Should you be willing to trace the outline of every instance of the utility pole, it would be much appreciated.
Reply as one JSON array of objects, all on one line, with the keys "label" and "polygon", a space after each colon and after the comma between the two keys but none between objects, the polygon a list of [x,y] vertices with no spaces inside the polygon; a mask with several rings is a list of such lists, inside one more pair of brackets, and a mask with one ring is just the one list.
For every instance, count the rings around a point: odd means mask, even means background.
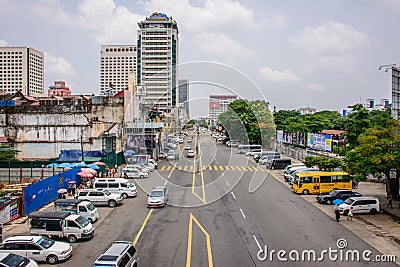
[{"label": "utility pole", "polygon": [[83,140],[83,134],[81,134],[80,142],[81,146],[82,160],[83,163],[84,161],[84,155]]}]

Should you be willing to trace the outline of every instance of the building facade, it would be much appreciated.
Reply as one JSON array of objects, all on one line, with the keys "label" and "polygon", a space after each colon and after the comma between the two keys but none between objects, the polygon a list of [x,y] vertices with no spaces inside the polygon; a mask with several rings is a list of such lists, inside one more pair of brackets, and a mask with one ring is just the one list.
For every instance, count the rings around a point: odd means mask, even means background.
[{"label": "building facade", "polygon": [[56,81],[55,80],[54,85],[50,86],[48,92],[48,96],[67,96],[71,95],[71,92],[69,87],[66,87],[65,82],[63,81]]},{"label": "building facade", "polygon": [[177,22],[163,13],[154,12],[151,16],[142,21],[138,22],[139,29],[137,35],[137,49],[136,74],[136,79],[138,87],[143,87],[146,92],[145,103],[157,108],[160,111],[169,113],[178,103],[178,92],[177,88],[178,78],[177,68],[178,60],[178,29]]},{"label": "building facade", "polygon": [[209,115],[211,122],[211,123],[215,124],[218,120],[218,116],[222,113],[226,111],[227,111],[228,105],[237,99],[237,95],[210,95],[209,98]]},{"label": "building facade", "polygon": [[298,111],[299,111],[301,115],[305,115],[312,114],[316,113],[316,108],[308,107],[301,107],[303,108],[299,108]]},{"label": "building facade", "polygon": [[44,94],[44,54],[41,52],[30,47],[0,47],[0,91],[4,94],[12,94],[21,91],[26,95],[34,96]]},{"label": "building facade", "polygon": [[136,56],[137,50],[135,45],[102,45],[100,55],[100,94],[106,96],[111,96],[119,92],[128,88],[128,78],[130,73],[134,73],[136,70]]},{"label": "building facade", "polygon": [[189,80],[185,79],[180,79],[178,83],[178,91],[179,99],[178,103],[183,105],[183,106],[185,109],[187,116],[189,116],[189,103],[190,105],[189,96]]}]

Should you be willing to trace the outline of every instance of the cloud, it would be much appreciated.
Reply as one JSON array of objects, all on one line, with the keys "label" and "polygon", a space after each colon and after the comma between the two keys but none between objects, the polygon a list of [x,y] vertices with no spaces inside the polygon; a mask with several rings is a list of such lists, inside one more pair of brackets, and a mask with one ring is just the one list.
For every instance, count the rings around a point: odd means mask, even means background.
[{"label": "cloud", "polygon": [[53,75],[57,75],[62,77],[65,76],[75,76],[75,72],[71,64],[64,59],[65,58],[55,56],[47,52],[44,52],[45,64],[45,68],[46,74]]},{"label": "cloud", "polygon": [[137,27],[136,28],[137,22],[143,19],[145,15],[142,15],[130,12],[125,6],[117,6],[113,0],[85,0],[78,5],[78,7],[80,24],[87,30],[88,30],[97,41],[101,43],[135,43]]},{"label": "cloud", "polygon": [[281,71],[274,70],[268,67],[262,67],[258,72],[258,76],[262,79],[266,81],[275,82],[298,82],[299,78],[289,70],[285,70]]},{"label": "cloud", "polygon": [[209,33],[203,33],[196,36],[196,41],[200,48],[203,53],[209,56],[214,59],[219,59],[228,61],[232,63],[235,59],[242,58],[248,58],[252,53],[244,47],[235,41],[223,34]]},{"label": "cloud", "polygon": [[324,86],[320,84],[310,83],[306,85],[305,88],[311,91],[326,91],[327,88]]},{"label": "cloud", "polygon": [[[206,31],[223,32],[234,29],[238,30],[241,29],[246,30],[260,27],[260,23],[256,21],[253,13],[251,9],[247,8],[236,1],[220,0],[205,0],[201,5],[193,6],[189,0],[170,0],[168,1],[150,1],[145,3],[145,9],[149,12],[158,11],[167,13],[167,15],[172,16],[177,21],[179,26],[189,31],[200,32]],[[270,18],[276,23],[280,23],[279,18],[275,15]]]},{"label": "cloud", "polygon": [[355,69],[364,49],[369,45],[369,37],[364,33],[357,31],[349,26],[339,22],[329,22],[314,28],[308,27],[302,30],[297,36],[290,38],[293,43],[306,50],[310,56],[310,61],[313,67],[305,67],[311,69],[320,68],[343,71],[347,72]]},{"label": "cloud", "polygon": [[0,47],[5,47],[9,45],[10,44],[6,43],[8,42],[2,39],[0,39]]}]

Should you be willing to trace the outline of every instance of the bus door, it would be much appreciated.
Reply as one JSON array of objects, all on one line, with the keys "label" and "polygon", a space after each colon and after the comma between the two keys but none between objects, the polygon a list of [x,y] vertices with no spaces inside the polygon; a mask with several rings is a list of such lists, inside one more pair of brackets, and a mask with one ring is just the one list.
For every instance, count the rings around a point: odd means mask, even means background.
[{"label": "bus door", "polygon": [[313,177],[313,193],[315,194],[319,194],[320,192],[320,181],[319,177]]}]

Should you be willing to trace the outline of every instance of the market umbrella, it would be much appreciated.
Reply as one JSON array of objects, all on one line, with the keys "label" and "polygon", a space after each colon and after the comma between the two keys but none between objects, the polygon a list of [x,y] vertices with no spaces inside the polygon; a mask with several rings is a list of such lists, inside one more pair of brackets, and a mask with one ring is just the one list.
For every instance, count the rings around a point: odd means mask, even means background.
[{"label": "market umbrella", "polygon": [[50,168],[57,168],[59,164],[55,163],[50,163],[52,164],[49,164],[45,167]]},{"label": "market umbrella", "polygon": [[80,172],[76,174],[79,176],[85,178],[92,178],[93,176],[94,175],[88,172]]},{"label": "market umbrella", "polygon": [[73,163],[72,162],[71,167],[81,167],[88,166],[83,162],[75,162],[77,163]]},{"label": "market umbrella", "polygon": [[67,193],[67,189],[62,188],[58,190],[57,193],[62,194]]},{"label": "market umbrella", "polygon": [[81,168],[81,172],[87,172],[92,174],[96,174],[97,172],[97,171],[91,168]]},{"label": "market umbrella", "polygon": [[86,166],[92,169],[96,170],[100,169],[100,167],[94,164],[90,164]]},{"label": "market umbrella", "polygon": [[339,205],[344,203],[344,201],[340,199],[335,199],[332,203],[335,205]]},{"label": "market umbrella", "polygon": [[97,165],[98,166],[103,166],[107,165],[103,162],[94,162],[93,164]]},{"label": "market umbrella", "polygon": [[71,168],[71,164],[69,163],[62,163],[58,165],[58,168]]}]

